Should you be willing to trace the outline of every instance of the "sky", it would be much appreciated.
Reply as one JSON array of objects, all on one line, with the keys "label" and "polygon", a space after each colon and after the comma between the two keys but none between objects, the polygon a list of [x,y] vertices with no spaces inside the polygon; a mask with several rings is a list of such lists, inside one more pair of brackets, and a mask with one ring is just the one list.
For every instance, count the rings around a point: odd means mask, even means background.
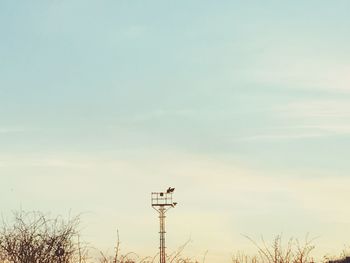
[{"label": "sky", "polygon": [[56,216],[80,215],[82,238],[103,251],[112,252],[119,229],[122,252],[136,251],[141,255],[155,255],[158,248],[158,221],[156,212],[150,207],[150,193],[174,186],[178,206],[167,213],[167,247],[171,252],[191,238],[184,254],[201,259],[207,250],[207,262],[229,262],[232,254],[240,249],[253,254],[255,247],[244,235],[259,241],[260,236],[269,241],[278,234],[303,240],[305,236],[316,237],[314,256],[337,255],[350,245],[349,175],[350,127],[350,4],[348,0],[239,1],[177,0],[99,0],[39,0],[35,1],[1,0],[0,5],[0,186],[0,212],[6,219],[15,210],[40,211]]}]

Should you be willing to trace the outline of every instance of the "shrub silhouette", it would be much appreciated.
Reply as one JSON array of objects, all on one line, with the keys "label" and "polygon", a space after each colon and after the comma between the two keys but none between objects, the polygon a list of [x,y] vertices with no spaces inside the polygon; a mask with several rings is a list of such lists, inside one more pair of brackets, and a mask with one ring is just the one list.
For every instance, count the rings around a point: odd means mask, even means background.
[{"label": "shrub silhouette", "polygon": [[66,221],[61,218],[50,219],[42,213],[38,212],[32,212],[28,213],[21,211],[14,214],[13,222],[9,224],[3,220],[3,224],[0,230],[0,254],[1,258],[4,262],[15,263],[58,263],[83,262],[84,252],[79,243],[77,227],[79,222],[77,218]]}]

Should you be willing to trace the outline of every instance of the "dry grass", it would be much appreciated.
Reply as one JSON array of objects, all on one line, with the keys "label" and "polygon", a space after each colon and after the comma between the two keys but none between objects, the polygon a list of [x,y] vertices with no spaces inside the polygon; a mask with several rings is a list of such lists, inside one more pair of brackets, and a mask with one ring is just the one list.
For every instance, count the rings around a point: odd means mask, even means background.
[{"label": "dry grass", "polygon": [[[120,254],[120,246],[119,235],[117,231],[117,242],[115,248],[115,252],[113,256],[108,256],[100,250],[100,257],[99,262],[102,263],[157,263],[159,260],[159,254],[152,256],[144,257],[140,257],[137,253],[133,252],[129,252],[125,254]],[[190,242],[192,240],[188,240],[175,251],[167,255],[167,263],[200,263],[199,261],[191,259],[191,258],[183,256],[183,252],[186,247]]]},{"label": "dry grass", "polygon": [[304,242],[300,243],[298,239],[290,238],[285,245],[283,244],[281,235],[277,235],[273,240],[272,244],[267,244],[262,237],[260,243],[259,243],[247,236],[245,237],[250,240],[257,249],[258,255],[251,257],[247,256],[241,253],[239,253],[232,258],[232,262],[237,263],[309,263],[314,261],[310,254],[314,247],[312,243],[313,239],[310,240],[307,235]]}]

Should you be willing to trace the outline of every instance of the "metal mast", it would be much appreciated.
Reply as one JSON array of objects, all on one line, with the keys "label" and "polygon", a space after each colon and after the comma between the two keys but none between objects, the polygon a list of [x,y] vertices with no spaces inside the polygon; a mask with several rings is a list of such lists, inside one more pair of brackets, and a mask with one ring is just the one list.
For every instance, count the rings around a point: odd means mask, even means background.
[{"label": "metal mast", "polygon": [[166,234],[165,227],[165,214],[168,209],[173,208],[175,207],[177,203],[172,201],[172,195],[175,189],[170,187],[164,192],[152,192],[151,195],[151,200],[152,208],[153,208],[159,213],[160,227],[159,233],[160,235],[160,244],[159,248],[160,252],[160,263],[166,263],[165,242],[165,232]]}]

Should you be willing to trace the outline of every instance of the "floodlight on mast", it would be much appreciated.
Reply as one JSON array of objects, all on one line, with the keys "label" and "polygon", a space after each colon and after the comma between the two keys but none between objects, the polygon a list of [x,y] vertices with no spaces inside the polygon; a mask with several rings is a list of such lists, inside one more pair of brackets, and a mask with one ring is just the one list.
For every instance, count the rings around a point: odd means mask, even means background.
[{"label": "floodlight on mast", "polygon": [[152,208],[156,210],[159,214],[160,226],[160,232],[159,230],[160,238],[160,244],[159,248],[160,252],[160,263],[166,263],[165,242],[165,214],[168,209],[173,208],[177,205],[177,202],[173,202],[172,195],[175,189],[175,188],[170,187],[164,192],[152,192],[151,195],[151,200]]}]

